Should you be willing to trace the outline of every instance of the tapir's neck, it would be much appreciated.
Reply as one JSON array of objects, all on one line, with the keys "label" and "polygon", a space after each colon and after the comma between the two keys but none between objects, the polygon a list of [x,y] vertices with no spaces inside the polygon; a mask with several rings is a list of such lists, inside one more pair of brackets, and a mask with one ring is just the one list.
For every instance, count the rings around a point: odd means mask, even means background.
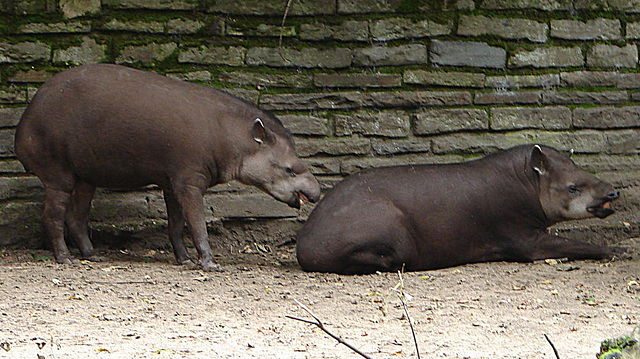
[{"label": "tapir's neck", "polygon": [[521,204],[514,206],[512,215],[519,217],[530,225],[543,229],[556,223],[548,220],[540,201],[541,190],[538,176],[530,165],[528,157],[522,156],[514,156],[506,157],[490,156],[478,161],[480,165],[479,170],[485,168],[489,169],[486,175],[486,181],[490,181],[495,182],[496,188],[514,186],[509,190],[505,188],[505,192],[497,195],[510,195],[507,193],[512,193],[513,197],[510,201]]}]

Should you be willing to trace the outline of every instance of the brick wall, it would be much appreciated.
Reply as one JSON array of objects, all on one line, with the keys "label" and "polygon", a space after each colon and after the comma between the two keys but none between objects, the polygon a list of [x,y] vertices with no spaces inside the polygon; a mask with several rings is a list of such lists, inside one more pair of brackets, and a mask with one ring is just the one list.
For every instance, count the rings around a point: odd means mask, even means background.
[{"label": "brick wall", "polygon": [[[55,73],[80,64],[99,62],[117,63],[221,88],[276,113],[295,135],[298,151],[326,189],[345,175],[371,166],[459,161],[518,144],[536,142],[576,152],[575,161],[623,190],[623,198],[617,206],[622,211],[607,221],[583,221],[580,227],[613,234],[612,242],[637,234],[640,193],[638,186],[640,135],[640,80],[637,43],[640,38],[640,5],[637,1],[573,0],[292,0],[284,28],[280,28],[286,0],[160,0],[11,0],[0,2],[0,202],[0,244],[39,245],[43,237],[40,219],[43,196],[39,180],[25,175],[13,152],[14,129],[23,110],[41,83]],[[235,225],[253,240],[289,239],[310,210],[299,213],[255,190],[233,183],[214,188],[206,195],[207,213],[213,232],[225,234]],[[95,201],[91,224],[99,231],[130,231],[165,225],[165,212],[160,191],[152,189],[130,192],[100,191]]]}]

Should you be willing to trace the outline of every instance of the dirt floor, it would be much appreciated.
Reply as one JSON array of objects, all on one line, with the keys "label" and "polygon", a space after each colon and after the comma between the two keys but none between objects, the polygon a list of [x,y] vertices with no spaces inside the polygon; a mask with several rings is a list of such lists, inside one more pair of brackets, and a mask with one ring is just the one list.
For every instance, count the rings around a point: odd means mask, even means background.
[{"label": "dirt floor", "polygon": [[[400,281],[397,273],[357,276],[345,276],[301,272],[295,261],[294,248],[292,244],[278,248],[248,247],[218,257],[225,271],[221,273],[205,273],[173,265],[172,253],[159,250],[122,251],[112,250],[102,252],[110,261],[69,266],[52,263],[48,251],[0,250],[0,358],[356,358],[360,357],[312,325],[290,319],[286,315],[310,318],[293,300],[306,304],[325,324],[327,329],[374,358],[415,358],[415,350],[409,325],[398,295],[392,290]],[[600,261],[474,264],[434,271],[407,273],[403,275],[408,313],[413,320],[422,358],[556,358],[543,334],[547,334],[563,359],[594,358],[603,339],[629,334],[640,318],[640,239],[635,238],[618,243],[629,248],[633,260]]]}]

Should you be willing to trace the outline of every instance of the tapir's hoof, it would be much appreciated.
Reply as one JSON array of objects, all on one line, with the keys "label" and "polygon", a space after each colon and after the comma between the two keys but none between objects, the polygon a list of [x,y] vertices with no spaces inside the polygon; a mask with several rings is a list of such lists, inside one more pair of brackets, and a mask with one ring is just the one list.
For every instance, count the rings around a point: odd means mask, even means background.
[{"label": "tapir's hoof", "polygon": [[618,259],[621,260],[628,260],[633,258],[631,254],[628,252],[629,248],[616,246],[612,246],[608,248],[610,248],[612,253],[611,259],[614,260]]},{"label": "tapir's hoof", "polygon": [[92,256],[82,258],[91,262],[105,262],[109,260],[105,257],[103,257],[96,255],[92,255]]},{"label": "tapir's hoof", "polygon": [[78,265],[80,264],[80,261],[77,259],[69,256],[66,256],[62,257],[56,258],[56,262],[61,264]]},{"label": "tapir's hoof", "polygon": [[189,258],[186,259],[178,262],[179,265],[187,266],[186,267],[191,270],[198,269],[200,266],[191,259]]},{"label": "tapir's hoof", "polygon": [[200,265],[202,270],[206,272],[213,272],[211,271],[220,272],[224,272],[224,269],[221,267],[216,263],[212,261],[201,261]]}]

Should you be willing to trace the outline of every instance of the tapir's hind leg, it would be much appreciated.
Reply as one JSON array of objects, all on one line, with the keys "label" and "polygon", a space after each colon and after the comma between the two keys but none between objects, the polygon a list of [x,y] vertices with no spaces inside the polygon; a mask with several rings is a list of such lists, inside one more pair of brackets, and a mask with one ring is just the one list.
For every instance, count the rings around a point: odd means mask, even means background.
[{"label": "tapir's hind leg", "polygon": [[73,190],[67,210],[65,219],[70,237],[75,241],[81,253],[82,258],[92,261],[101,261],[104,259],[96,255],[94,248],[89,237],[88,226],[89,213],[91,206],[91,202],[95,192],[95,187],[85,182],[78,182]]},{"label": "tapir's hind leg", "polygon": [[358,274],[371,273],[377,271],[391,271],[399,269],[405,264],[412,265],[416,255],[409,224],[402,212],[390,202],[378,199],[348,204],[336,213],[322,213],[305,227],[298,238],[297,247],[298,260],[303,269],[310,271],[331,272],[347,274]]},{"label": "tapir's hind leg", "polygon": [[68,188],[60,189],[45,183],[45,201],[43,217],[43,222],[52,245],[54,254],[57,262],[61,263],[72,264],[79,262],[72,257],[69,251],[64,238],[64,229],[65,217],[69,204],[71,196],[72,188]]}]

